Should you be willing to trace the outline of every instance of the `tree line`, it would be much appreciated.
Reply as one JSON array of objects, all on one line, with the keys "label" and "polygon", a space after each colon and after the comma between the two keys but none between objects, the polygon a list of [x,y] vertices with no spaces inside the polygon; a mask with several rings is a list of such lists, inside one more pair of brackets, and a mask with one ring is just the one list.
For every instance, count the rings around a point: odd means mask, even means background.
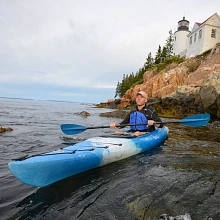
[{"label": "tree line", "polygon": [[156,53],[155,57],[152,57],[152,53],[151,52],[149,53],[143,66],[134,74],[133,72],[129,74],[124,74],[123,77],[122,81],[117,83],[117,85],[115,93],[115,98],[118,97],[122,97],[128,89],[132,88],[136,85],[143,83],[143,76],[146,71],[150,70],[159,64],[164,63],[170,62],[171,58],[172,56],[173,58],[173,50],[174,36],[171,29],[170,29],[168,38],[167,38],[164,46],[162,47],[159,45],[158,49]]}]

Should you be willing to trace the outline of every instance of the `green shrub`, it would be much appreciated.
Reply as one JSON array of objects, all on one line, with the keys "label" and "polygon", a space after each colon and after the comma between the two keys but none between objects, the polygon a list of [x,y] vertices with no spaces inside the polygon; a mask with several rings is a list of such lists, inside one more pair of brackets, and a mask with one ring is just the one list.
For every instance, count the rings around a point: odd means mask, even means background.
[{"label": "green shrub", "polygon": [[[181,64],[185,59],[186,58],[181,58],[178,56],[173,56],[169,58],[166,58],[164,61],[160,63],[153,67],[156,68],[156,72],[155,75],[159,74],[162,70],[168,71],[169,70],[177,66],[180,62]],[[174,65],[176,63],[177,65]],[[171,65],[172,63],[173,65]]]},{"label": "green shrub", "polygon": [[189,73],[190,72],[193,72],[197,70],[201,63],[202,62],[198,59],[191,59],[187,61],[186,64],[188,68]]},{"label": "green shrub", "polygon": [[143,78],[141,79],[130,86],[130,88],[132,88],[136,86],[136,85],[143,84],[144,81]]},{"label": "green shrub", "polygon": [[206,51],[201,54],[196,56],[195,58],[202,59],[203,59],[203,60],[207,58],[207,57],[210,53],[212,49],[210,49]]}]

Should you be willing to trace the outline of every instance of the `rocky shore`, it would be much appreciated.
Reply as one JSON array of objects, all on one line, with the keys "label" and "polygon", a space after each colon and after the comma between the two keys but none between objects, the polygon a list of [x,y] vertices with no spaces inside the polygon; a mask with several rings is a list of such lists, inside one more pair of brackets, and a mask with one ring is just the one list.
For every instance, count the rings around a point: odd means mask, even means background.
[{"label": "rocky shore", "polygon": [[[220,195],[219,156],[219,146],[220,140],[219,136],[220,122],[220,42],[210,51],[197,57],[191,58],[169,70],[164,70],[159,73],[154,70],[145,72],[144,77],[144,83],[128,90],[122,98],[114,100],[110,98],[106,103],[101,103],[96,107],[103,107],[111,109],[118,109],[111,112],[104,113],[100,116],[113,117],[124,117],[128,110],[134,107],[134,102],[136,93],[143,89],[149,96],[148,104],[154,107],[161,117],[181,118],[190,115],[208,112],[214,121],[207,126],[195,128],[169,124],[170,135],[166,141],[165,145],[160,148],[160,153],[155,149],[155,154],[151,152],[150,157],[142,157],[139,161],[141,165],[137,170],[133,170],[133,175],[129,176],[125,175],[126,180],[121,185],[119,181],[116,188],[114,186],[114,191],[122,192],[125,188],[129,196],[119,195],[114,203],[123,199],[123,203],[122,212],[128,214],[132,213],[134,219],[186,219],[211,220],[220,219],[219,202]],[[124,205],[127,209],[123,210]],[[131,172],[131,166],[128,171]],[[123,185],[123,189],[119,187]]]},{"label": "rocky shore", "polygon": [[220,43],[217,43],[213,49],[198,56],[186,60],[178,65],[171,65],[175,68],[170,69],[170,67],[161,71],[158,73],[155,69],[144,73],[144,80],[143,84],[138,85],[126,91],[125,95],[119,99],[115,100],[111,99],[104,103],[100,103],[97,107],[105,107],[121,109],[130,108],[134,102],[136,93],[141,90],[147,92],[149,97],[149,103],[153,102],[153,106],[161,117],[173,117],[180,118],[187,115],[203,113],[206,112],[210,114],[213,119],[220,119]]}]

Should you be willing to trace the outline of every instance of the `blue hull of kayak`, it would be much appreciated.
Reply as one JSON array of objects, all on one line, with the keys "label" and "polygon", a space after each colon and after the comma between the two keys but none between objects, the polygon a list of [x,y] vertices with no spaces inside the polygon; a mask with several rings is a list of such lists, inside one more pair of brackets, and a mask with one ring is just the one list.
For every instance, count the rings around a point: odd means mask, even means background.
[{"label": "blue hull of kayak", "polygon": [[126,158],[148,150],[161,144],[167,136],[169,131],[167,127],[163,127],[145,135],[133,138],[95,137],[65,148],[39,155],[34,156],[29,158],[17,161],[11,161],[8,165],[12,173],[21,181],[29,185],[39,187],[43,187],[76,174]]}]

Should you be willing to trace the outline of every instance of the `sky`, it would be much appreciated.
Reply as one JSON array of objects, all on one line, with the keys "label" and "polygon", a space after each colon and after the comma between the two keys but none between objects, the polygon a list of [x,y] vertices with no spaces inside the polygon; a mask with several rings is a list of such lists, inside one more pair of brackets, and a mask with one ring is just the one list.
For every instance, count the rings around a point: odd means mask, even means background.
[{"label": "sky", "polygon": [[43,100],[52,100],[93,103],[105,102],[109,99],[114,98],[117,83],[121,81],[124,74],[136,73],[144,64],[149,53],[155,54],[159,45],[164,46],[170,30],[174,32],[177,28],[178,21],[185,17],[190,23],[191,30],[195,22],[202,22],[215,13],[220,14],[220,0],[214,0],[205,1],[179,0],[83,0],[0,0],[0,97],[7,97]]}]

